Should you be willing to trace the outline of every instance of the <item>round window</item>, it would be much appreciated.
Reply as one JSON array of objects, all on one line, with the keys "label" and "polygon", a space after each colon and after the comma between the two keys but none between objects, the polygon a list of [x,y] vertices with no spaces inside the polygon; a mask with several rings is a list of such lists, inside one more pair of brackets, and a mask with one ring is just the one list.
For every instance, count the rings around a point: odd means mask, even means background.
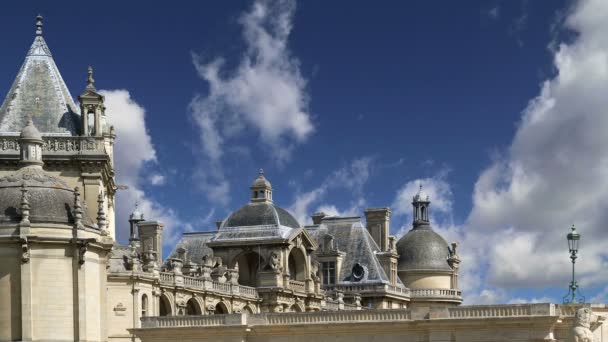
[{"label": "round window", "polygon": [[364,278],[365,274],[365,269],[361,264],[357,263],[353,266],[352,271],[352,276],[355,281],[359,281]]}]

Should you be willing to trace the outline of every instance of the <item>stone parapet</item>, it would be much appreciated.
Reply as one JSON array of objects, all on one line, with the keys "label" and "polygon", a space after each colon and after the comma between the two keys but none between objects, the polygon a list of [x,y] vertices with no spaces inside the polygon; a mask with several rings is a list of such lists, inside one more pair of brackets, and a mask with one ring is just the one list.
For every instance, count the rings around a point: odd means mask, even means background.
[{"label": "stone parapet", "polygon": [[409,299],[411,295],[411,290],[407,288],[389,285],[390,284],[380,284],[376,283],[368,284],[360,283],[362,284],[356,284],[328,286],[324,286],[324,290],[329,291],[340,291],[346,294],[351,294],[355,293],[364,296],[369,294],[373,294],[374,296],[383,295],[390,295],[402,298],[403,299]]},{"label": "stone parapet", "polygon": [[200,278],[185,276],[167,272],[160,272],[160,284],[163,286],[180,286],[188,289],[192,289],[201,291],[213,292],[224,295],[232,295],[250,299],[258,299],[259,297],[256,288],[226,282],[222,283],[214,280],[208,280]]},{"label": "stone parapet", "polygon": [[412,300],[421,301],[421,300],[430,301],[439,301],[462,302],[462,294],[460,290],[450,289],[423,288],[418,288],[416,289],[410,289],[410,296]]}]

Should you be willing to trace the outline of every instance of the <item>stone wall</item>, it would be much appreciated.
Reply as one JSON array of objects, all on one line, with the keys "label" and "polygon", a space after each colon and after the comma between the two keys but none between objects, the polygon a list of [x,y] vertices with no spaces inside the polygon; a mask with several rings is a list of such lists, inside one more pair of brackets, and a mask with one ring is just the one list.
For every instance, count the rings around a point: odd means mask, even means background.
[{"label": "stone wall", "polygon": [[[166,341],[170,339],[184,342],[215,341],[251,341],[302,342],[306,341],[359,342],[377,341],[388,342],[497,342],[501,341],[518,342],[547,341],[569,342],[573,322],[572,314],[578,306],[568,307],[552,304],[523,304],[519,305],[503,305],[475,306],[429,310],[419,309],[397,310],[376,310],[300,313],[273,313],[178,317],[149,317],[142,320],[142,328],[133,331],[144,342]],[[592,327],[597,342],[606,342],[605,323]],[[606,306],[591,307],[597,315],[603,315],[608,311]]]}]

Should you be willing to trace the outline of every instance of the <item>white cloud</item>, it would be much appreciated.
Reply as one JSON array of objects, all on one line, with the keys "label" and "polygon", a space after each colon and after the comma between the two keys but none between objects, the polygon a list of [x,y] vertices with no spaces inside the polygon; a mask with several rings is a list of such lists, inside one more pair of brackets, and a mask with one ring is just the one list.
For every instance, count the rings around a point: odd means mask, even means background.
[{"label": "white cloud", "polygon": [[334,205],[325,203],[318,206],[316,211],[322,211],[328,214],[336,214],[342,216],[350,216],[359,214],[365,205],[365,200],[362,191],[370,176],[372,159],[368,157],[364,157],[355,160],[343,167],[336,170],[326,177],[319,186],[309,191],[296,194],[294,201],[289,209],[301,224],[311,223],[312,206],[324,200],[329,191],[335,189],[345,189],[349,190],[353,198],[347,210],[340,210]]},{"label": "white cloud", "polygon": [[226,70],[224,60],[219,58],[207,63],[198,55],[193,55],[193,62],[200,77],[209,84],[209,93],[205,96],[196,96],[192,101],[190,107],[194,119],[201,131],[201,139],[204,155],[213,172],[203,177],[203,187],[212,193],[223,192],[229,190],[229,185],[223,174],[222,159],[225,154],[227,146],[236,144],[235,137],[253,132],[270,151],[269,155],[281,165],[287,161],[296,145],[305,141],[314,130],[308,107],[308,95],[306,89],[306,81],[300,72],[298,60],[291,55],[287,45],[292,26],[295,4],[295,0],[258,0],[239,20],[243,30],[243,35],[247,48],[235,70]]},{"label": "white cloud", "polygon": [[[153,181],[154,177],[161,175],[152,175],[150,179],[142,175],[142,171],[147,163],[157,163],[156,152],[146,128],[145,117],[145,109],[133,100],[127,90],[102,90],[99,92],[105,96],[106,113],[110,124],[115,127],[117,136],[114,148],[114,164],[116,172],[116,180],[118,185],[126,185],[128,189],[118,191],[115,202],[117,239],[124,242],[128,238],[129,232],[128,220],[129,214],[133,211],[135,203],[139,203],[141,210],[145,215],[146,219],[162,221],[165,225],[165,243],[170,244],[175,241],[178,229],[188,225],[179,220],[178,216],[174,211],[151,199],[143,190],[141,185],[141,181]],[[161,180],[157,177],[156,182]]]},{"label": "white cloud", "polygon": [[486,285],[502,288],[527,287],[568,286],[570,264],[565,236],[571,223],[575,223],[582,235],[581,250],[577,265],[577,276],[581,285],[589,287],[608,282],[608,253],[605,248],[606,226],[608,222],[608,148],[608,96],[608,2],[600,0],[578,1],[566,20],[566,26],[579,34],[571,44],[562,43],[554,53],[555,76],[543,82],[539,95],[531,101],[523,112],[521,121],[509,150],[482,173],[475,186],[473,197],[473,208],[467,221],[467,247],[477,260],[485,260],[487,264],[479,262],[478,273],[485,269],[487,273]]},{"label": "white cloud", "polygon": [[158,174],[153,174],[149,176],[149,180],[150,184],[155,185],[164,185],[166,181],[166,177],[164,175]]}]

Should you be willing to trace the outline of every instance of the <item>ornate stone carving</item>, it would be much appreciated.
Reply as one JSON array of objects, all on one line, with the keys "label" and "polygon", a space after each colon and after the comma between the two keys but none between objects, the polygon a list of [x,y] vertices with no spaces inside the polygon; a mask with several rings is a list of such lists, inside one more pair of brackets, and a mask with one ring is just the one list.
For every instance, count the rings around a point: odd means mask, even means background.
[{"label": "ornate stone carving", "polygon": [[281,271],[280,263],[280,259],[278,254],[274,251],[271,251],[269,255],[269,259],[267,267],[267,269],[277,271]]},{"label": "ornate stone carving", "polygon": [[574,325],[572,331],[573,337],[571,341],[574,342],[594,342],[594,338],[591,329],[591,325],[597,318],[592,312],[590,308],[581,308],[576,311]]},{"label": "ornate stone carving", "polygon": [[21,261],[24,263],[28,263],[30,259],[30,254],[28,241],[26,237],[24,237],[20,239],[22,252]]},{"label": "ornate stone carving", "polygon": [[116,316],[125,316],[127,308],[121,303],[119,302],[113,309],[114,312]]}]

